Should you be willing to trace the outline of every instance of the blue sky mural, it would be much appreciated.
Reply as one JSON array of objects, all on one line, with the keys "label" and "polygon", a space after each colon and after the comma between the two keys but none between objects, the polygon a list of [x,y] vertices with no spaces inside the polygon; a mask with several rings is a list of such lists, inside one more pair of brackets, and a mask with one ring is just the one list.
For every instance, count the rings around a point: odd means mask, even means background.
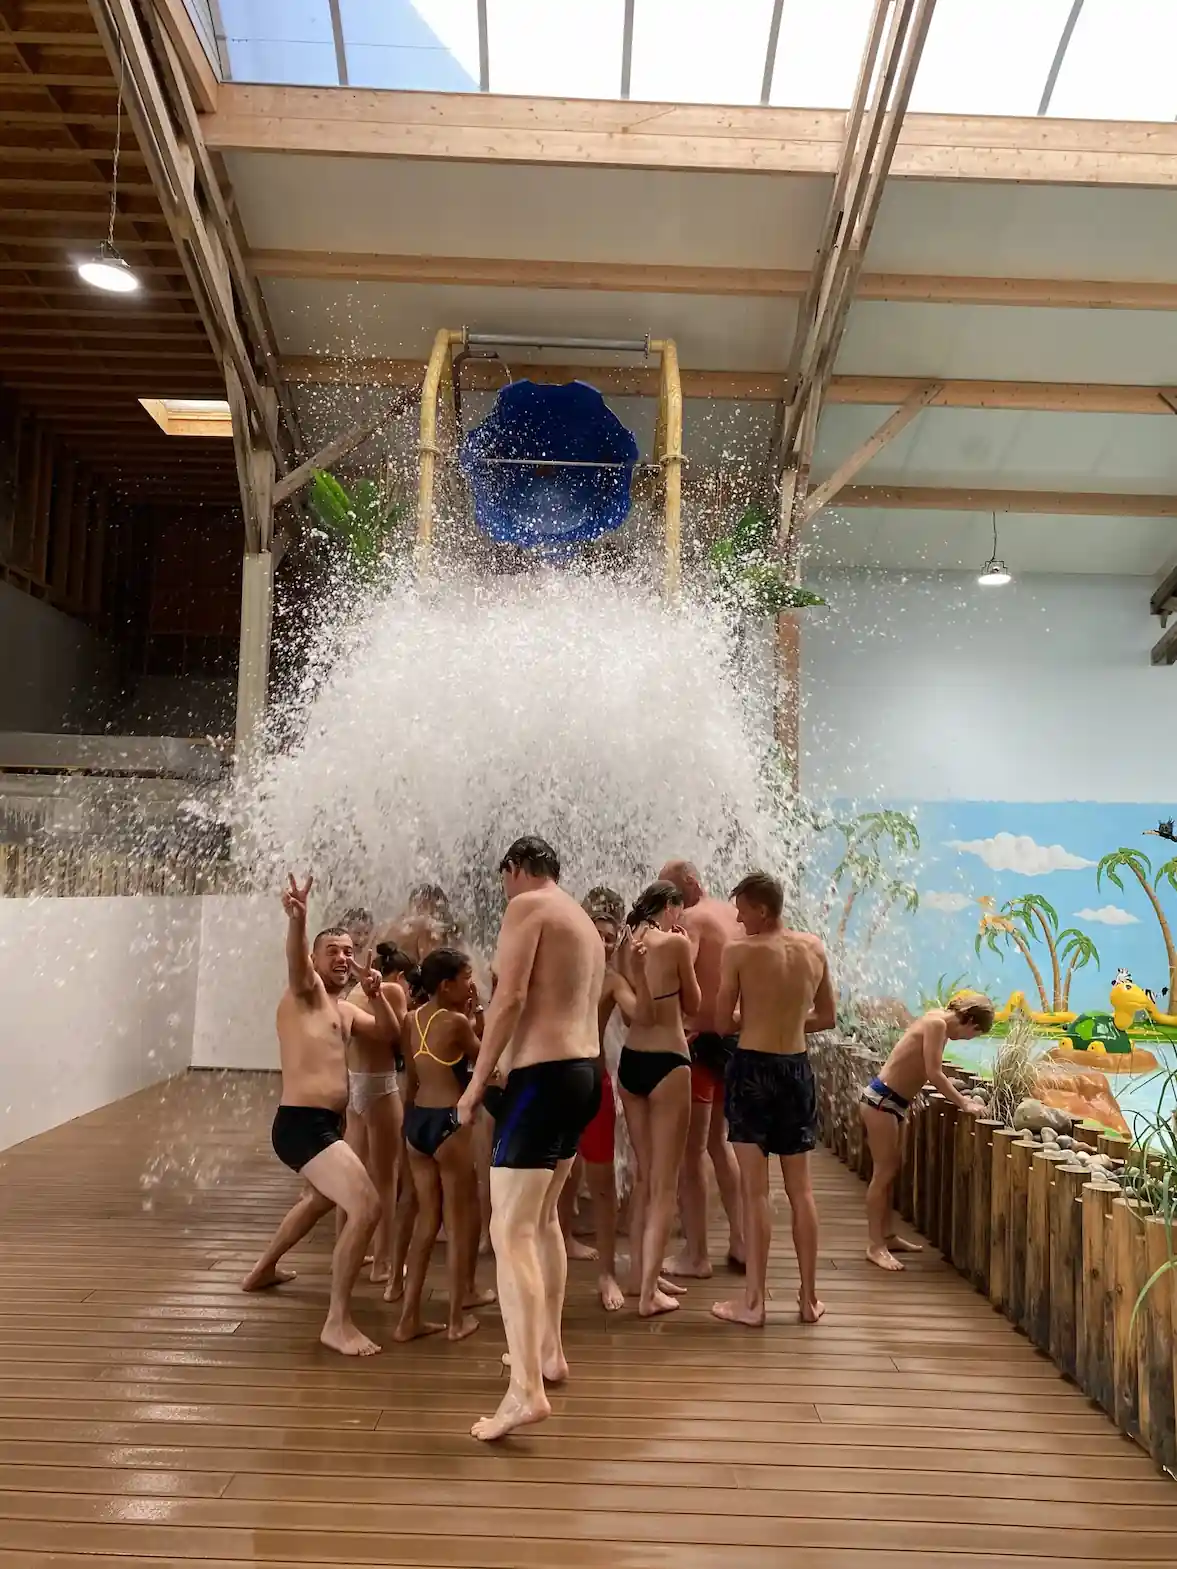
[{"label": "blue sky mural", "polygon": [[[1121,870],[1122,889],[1096,872],[1101,858],[1123,847],[1147,857],[1154,877],[1161,865],[1177,856],[1177,845],[1145,833],[1173,814],[1172,806],[1160,804],[952,802],[888,803],[916,818],[922,847],[901,874],[919,890],[920,903],[914,915],[894,915],[897,991],[914,1008],[922,991],[934,991],[939,976],[964,976],[1003,1003],[1013,991],[1023,991],[1036,1007],[1036,987],[1025,960],[1011,943],[1003,943],[1004,959],[984,948],[979,958],[973,947],[983,914],[1026,895],[1041,896],[1057,911],[1059,930],[1077,929],[1091,940],[1099,956],[1074,972],[1069,1005],[1077,1012],[1108,1009],[1108,993],[1118,970],[1129,970],[1136,984],[1154,993],[1161,1011],[1169,1011],[1169,965],[1161,926],[1146,894],[1130,871]],[[1163,881],[1157,895],[1170,920],[1177,928],[1177,892]],[[1039,938],[1030,948],[1049,983],[1049,952]],[[866,909],[851,922],[850,935],[870,916]]]}]

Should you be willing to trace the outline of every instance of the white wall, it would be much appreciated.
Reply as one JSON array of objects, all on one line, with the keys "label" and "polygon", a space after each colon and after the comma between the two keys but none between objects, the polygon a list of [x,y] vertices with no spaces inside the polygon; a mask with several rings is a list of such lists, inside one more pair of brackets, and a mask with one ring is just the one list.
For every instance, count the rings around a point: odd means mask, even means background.
[{"label": "white wall", "polygon": [[1140,577],[1027,577],[1001,589],[980,589],[974,575],[907,574],[826,575],[815,581],[829,601],[829,610],[805,612],[803,642],[802,784],[807,792],[863,798],[926,799],[1168,801],[1177,779],[1177,733],[1170,722],[1177,695],[1177,670],[1150,667],[1149,651],[1160,629],[1149,613],[1150,580]]},{"label": "white wall", "polygon": [[82,623],[4,582],[0,582],[0,669],[5,673],[0,688],[0,729],[33,732],[57,732],[99,723],[110,699],[113,682],[113,655],[107,643]]},{"label": "white wall", "polygon": [[286,984],[284,945],[285,928],[281,911],[274,897],[205,896],[200,902],[200,957],[191,1058],[193,1067],[269,1069],[279,1067],[275,1020],[276,1006]]},{"label": "white wall", "polygon": [[4,898],[0,908],[0,1150],[186,1069],[193,1036],[199,932],[199,900],[178,898]]}]

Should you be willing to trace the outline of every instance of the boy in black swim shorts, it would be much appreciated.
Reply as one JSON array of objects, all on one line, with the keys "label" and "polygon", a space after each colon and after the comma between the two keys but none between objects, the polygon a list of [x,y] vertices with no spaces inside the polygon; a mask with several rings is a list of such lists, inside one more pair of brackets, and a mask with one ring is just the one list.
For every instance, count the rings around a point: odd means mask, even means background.
[{"label": "boy in black swim shorts", "polygon": [[716,1029],[728,1034],[740,1018],[740,1041],[726,1074],[725,1111],[739,1166],[747,1256],[745,1296],[713,1305],[712,1313],[720,1320],[758,1328],[765,1323],[766,1274],[771,1233],[768,1174],[768,1157],[778,1156],[793,1217],[793,1235],[800,1275],[799,1310],[802,1322],[816,1323],[825,1311],[816,1294],[818,1224],[806,1157],[816,1144],[816,1096],[812,1070],[806,1051],[806,1034],[834,1026],[835,998],[823,944],[816,936],[786,929],[782,923],[783,889],[776,879],[761,871],[744,878],[733,894],[744,935],[723,950]]}]

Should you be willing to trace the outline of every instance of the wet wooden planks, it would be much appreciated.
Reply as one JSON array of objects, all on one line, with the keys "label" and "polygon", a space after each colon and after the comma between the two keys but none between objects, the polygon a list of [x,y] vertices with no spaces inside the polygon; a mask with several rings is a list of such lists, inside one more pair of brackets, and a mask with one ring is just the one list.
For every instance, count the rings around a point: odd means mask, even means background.
[{"label": "wet wooden planks", "polygon": [[[266,1075],[188,1075],[0,1154],[0,1566],[70,1569],[106,1556],[127,1565],[366,1564],[439,1569],[670,1569],[949,1569],[1158,1564],[1177,1561],[1177,1492],[1055,1369],[931,1252],[900,1277],[883,1276],[862,1261],[862,1186],[830,1158],[816,1156],[827,1321],[813,1330],[795,1323],[796,1276],[781,1223],[770,1327],[761,1335],[723,1328],[706,1316],[711,1301],[738,1288],[730,1275],[692,1286],[682,1312],[651,1324],[595,1308],[591,1266],[572,1266],[567,1342],[575,1381],[554,1395],[551,1422],[492,1451],[473,1444],[467,1428],[501,1393],[501,1326],[490,1312],[476,1338],[457,1347],[431,1340],[353,1365],[318,1347],[331,1239],[326,1226],[296,1260],[300,1278],[280,1293],[246,1298],[234,1285],[296,1190],[267,1148],[275,1081]],[[391,1324],[375,1286],[363,1286],[360,1319],[379,1340]]]}]

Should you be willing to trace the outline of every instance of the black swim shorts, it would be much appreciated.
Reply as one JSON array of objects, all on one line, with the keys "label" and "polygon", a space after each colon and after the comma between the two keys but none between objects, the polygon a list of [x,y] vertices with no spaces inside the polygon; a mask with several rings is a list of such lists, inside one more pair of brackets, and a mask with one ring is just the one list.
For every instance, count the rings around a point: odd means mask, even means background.
[{"label": "black swim shorts", "polygon": [[511,1070],[496,1121],[496,1133],[491,1164],[495,1167],[553,1170],[558,1162],[574,1158],[579,1140],[599,1108],[602,1090],[595,1058],[547,1060]]},{"label": "black swim shorts", "polygon": [[737,1049],[726,1073],[724,1107],[729,1126],[729,1139],[732,1144],[752,1144],[766,1155],[793,1156],[814,1150],[817,1140],[817,1109],[815,1079],[807,1053],[779,1054]]},{"label": "black swim shorts", "polygon": [[314,1157],[342,1138],[344,1129],[344,1113],[321,1107],[280,1105],[277,1109],[272,1128],[272,1145],[279,1159],[294,1171],[299,1171]]}]

